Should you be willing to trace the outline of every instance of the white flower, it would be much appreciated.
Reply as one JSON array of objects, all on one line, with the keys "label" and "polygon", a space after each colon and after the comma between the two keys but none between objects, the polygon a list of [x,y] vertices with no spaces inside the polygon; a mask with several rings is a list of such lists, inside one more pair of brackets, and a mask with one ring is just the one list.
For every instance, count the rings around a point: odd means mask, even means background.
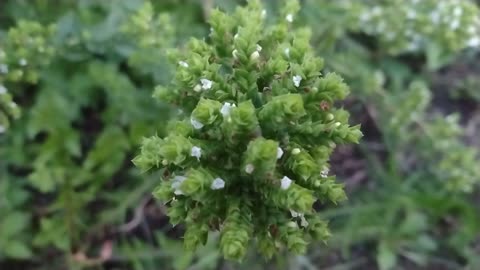
[{"label": "white flower", "polygon": [[249,174],[251,174],[254,170],[255,169],[253,165],[251,164],[247,164],[245,167],[245,172]]},{"label": "white flower", "polygon": [[320,175],[322,178],[326,178],[328,177],[329,169],[328,167],[324,167],[322,171],[321,170]]},{"label": "white flower", "polygon": [[237,48],[236,50],[235,48],[232,52],[232,56],[236,59],[238,58],[237,54],[238,52]]},{"label": "white flower", "polygon": [[284,152],[283,151],[279,146],[277,149],[277,159],[279,159],[283,156]]},{"label": "white flower", "polygon": [[261,12],[261,17],[264,18],[266,17],[267,13],[267,12],[264,8]]},{"label": "white flower", "polygon": [[259,58],[260,56],[259,52],[257,51],[253,52],[250,56],[250,59],[253,60],[255,60]]},{"label": "white flower", "polygon": [[262,51],[262,47],[258,44],[256,44],[256,49],[259,53],[260,52]]},{"label": "white flower", "polygon": [[6,74],[6,72],[7,74],[9,70],[7,65],[5,64],[0,64],[0,73]]},{"label": "white flower", "polygon": [[194,146],[193,146],[191,150],[191,155],[192,157],[196,157],[199,160],[202,154],[202,149],[200,147]]},{"label": "white flower", "polygon": [[473,35],[474,34],[477,32],[477,28],[476,27],[471,25],[471,26],[468,27],[467,30],[468,33]]},{"label": "white flower", "polygon": [[294,155],[298,155],[301,151],[299,148],[294,148],[291,153]]},{"label": "white flower", "polygon": [[337,127],[341,126],[341,123],[340,122],[336,122],[335,125],[335,127]]},{"label": "white flower", "polygon": [[415,19],[417,15],[415,11],[416,10],[408,10],[407,13],[407,18],[411,19]]},{"label": "white flower", "polygon": [[459,29],[457,28],[461,25],[460,24],[459,20],[456,19],[454,20],[450,23],[450,28],[453,30]]},{"label": "white flower", "polygon": [[295,77],[294,75],[292,79],[295,86],[298,87],[300,86],[300,82],[302,81],[302,77],[300,75],[296,75]]},{"label": "white flower", "polygon": [[480,46],[480,38],[476,36],[477,37],[474,37],[470,38],[467,42],[467,46],[472,47],[476,47]]},{"label": "white flower", "polygon": [[26,66],[27,64],[27,60],[23,58],[19,60],[19,64],[22,66]]},{"label": "white flower", "polygon": [[292,14],[288,14],[286,17],[286,20],[291,23],[292,21],[293,23],[293,15]]},{"label": "white flower", "polygon": [[0,134],[5,132],[6,130],[6,128],[2,125],[0,125]]},{"label": "white flower", "polygon": [[292,217],[295,218],[300,218],[301,222],[301,226],[303,227],[307,227],[309,224],[307,220],[305,218],[303,213],[299,213],[293,210],[290,210],[291,214]]},{"label": "white flower", "polygon": [[202,79],[200,80],[202,85],[201,88],[202,86],[202,89],[206,90],[211,89],[213,82],[207,79]]},{"label": "white flower", "polygon": [[334,115],[330,113],[327,115],[327,120],[330,121],[332,121],[334,119]]},{"label": "white flower", "polygon": [[230,104],[232,103],[225,102],[222,107],[220,111],[220,113],[224,116],[222,117],[226,117],[230,115],[230,113],[231,109],[236,107],[236,105],[234,104]]},{"label": "white flower", "polygon": [[453,13],[454,15],[458,17],[462,15],[463,13],[463,9],[460,7],[458,6],[454,8]]},{"label": "white flower", "polygon": [[290,57],[290,48],[285,48],[284,53],[287,57]]},{"label": "white flower", "polygon": [[0,85],[0,95],[4,94],[8,91],[7,90],[3,85]]},{"label": "white flower", "polygon": [[390,41],[394,40],[395,36],[395,33],[393,32],[387,32],[386,35],[386,39]]},{"label": "white flower", "polygon": [[301,218],[301,226],[303,227],[307,227],[309,224],[305,217],[303,215],[299,218]]},{"label": "white flower", "polygon": [[193,118],[191,118],[190,121],[192,125],[195,129],[200,129],[205,125],[195,119]]},{"label": "white flower", "polygon": [[223,189],[225,186],[225,181],[223,179],[219,178],[215,178],[211,185],[211,189],[214,190]]},{"label": "white flower", "polygon": [[291,214],[291,216],[295,218],[304,215],[293,210],[290,210]]},{"label": "white flower", "polygon": [[360,21],[362,22],[366,22],[370,20],[371,18],[371,14],[368,12],[363,12],[360,17]]},{"label": "white flower", "polygon": [[173,190],[174,188],[174,194],[176,195],[180,195],[184,194],[180,189],[181,184],[187,179],[186,177],[182,176],[175,176],[172,182],[171,187]]},{"label": "white flower", "polygon": [[178,64],[183,67],[188,68],[189,67],[188,63],[187,63],[184,61],[179,61]]},{"label": "white flower", "polygon": [[430,15],[430,20],[431,18],[432,22],[436,24],[440,22],[440,15],[438,11],[433,11]]},{"label": "white flower", "polygon": [[373,11],[371,11],[373,15],[380,15],[382,12],[382,8],[378,6],[376,6],[371,10]]},{"label": "white flower", "polygon": [[237,33],[234,35],[234,39],[237,39],[239,36],[239,34]]},{"label": "white flower", "polygon": [[292,182],[292,180],[286,176],[284,176],[281,180],[281,189],[283,190],[287,190],[290,186]]}]

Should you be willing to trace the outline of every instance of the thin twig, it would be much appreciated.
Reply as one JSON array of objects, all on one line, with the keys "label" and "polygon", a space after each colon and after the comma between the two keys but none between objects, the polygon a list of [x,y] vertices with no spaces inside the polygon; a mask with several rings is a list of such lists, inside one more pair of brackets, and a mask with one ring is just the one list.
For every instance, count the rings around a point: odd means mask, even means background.
[{"label": "thin twig", "polygon": [[145,197],[144,197],[141,202],[135,209],[133,219],[128,222],[128,223],[120,225],[117,230],[118,232],[127,233],[133,230],[140,225],[144,218],[144,211],[145,207],[151,199],[152,197],[153,196],[149,195]]}]

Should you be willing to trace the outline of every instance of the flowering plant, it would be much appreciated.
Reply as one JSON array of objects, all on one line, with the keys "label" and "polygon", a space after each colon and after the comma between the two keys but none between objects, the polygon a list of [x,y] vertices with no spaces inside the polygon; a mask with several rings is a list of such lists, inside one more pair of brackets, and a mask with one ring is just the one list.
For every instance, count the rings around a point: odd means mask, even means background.
[{"label": "flowering plant", "polygon": [[247,7],[238,8],[232,16],[214,9],[210,17],[211,31],[208,41],[193,39],[188,43],[185,51],[174,51],[171,56],[178,65],[173,86],[156,88],[154,97],[180,107],[179,117],[170,123],[168,136],[162,138],[155,136],[144,139],[140,154],[132,161],[144,171],[155,167],[164,169],[164,179],[155,191],[155,196],[168,204],[168,214],[173,224],[186,223],[184,242],[186,249],[191,250],[205,243],[210,230],[220,230],[220,248],[225,258],[239,260],[244,257],[250,240],[255,238],[259,252],[269,258],[284,244],[291,252],[304,253],[310,239],[327,240],[329,233],[326,222],[316,215],[313,205],[315,201],[338,203],[346,198],[343,188],[329,173],[328,159],[337,144],[357,142],[361,136],[359,126],[348,126],[348,112],[334,107],[334,101],[345,99],[349,90],[342,78],[334,73],[322,74],[323,60],[314,55],[309,43],[310,31],[305,28],[296,29],[292,26],[299,7],[298,1],[287,1],[277,25],[265,26],[266,12],[257,1],[250,1]]},{"label": "flowering plant", "polygon": [[11,93],[5,84],[8,82],[21,82],[36,83],[38,79],[38,69],[47,64],[54,53],[54,49],[48,41],[54,30],[54,25],[45,27],[36,22],[28,21],[19,21],[16,27],[9,30],[4,40],[0,40],[0,134],[5,132],[10,124],[9,118],[17,119],[20,115],[20,110],[17,104],[13,100]]}]

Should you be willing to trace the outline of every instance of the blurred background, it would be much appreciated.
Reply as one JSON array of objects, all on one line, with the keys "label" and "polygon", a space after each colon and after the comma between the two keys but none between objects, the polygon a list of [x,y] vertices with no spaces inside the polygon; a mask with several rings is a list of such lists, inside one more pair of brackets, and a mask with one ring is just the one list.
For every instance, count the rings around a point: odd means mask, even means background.
[{"label": "blurred background", "polygon": [[[151,98],[154,86],[169,83],[173,67],[165,57],[168,49],[182,44],[191,37],[208,37],[208,16],[213,7],[229,10],[246,3],[240,0],[110,0],[2,0],[0,4],[0,269],[132,269],[136,270],[181,269],[336,269],[480,269],[480,166],[479,162],[480,140],[480,15],[478,3],[472,0],[305,0],[295,25],[312,27],[312,45],[326,63],[326,68],[342,75],[351,87],[351,95],[343,105],[352,115],[351,123],[361,123],[364,136],[360,145],[339,147],[332,158],[332,170],[345,185],[349,200],[338,206],[325,206],[319,214],[330,221],[333,237],[326,243],[313,243],[305,256],[282,254],[269,262],[258,256],[254,249],[242,264],[224,261],[217,251],[216,234],[195,254],[183,252],[182,244],[183,226],[171,227],[162,204],[152,199],[151,192],[161,177],[156,173],[141,174],[131,163],[143,135],[163,134],[171,109]],[[264,1],[268,21],[283,20],[276,15],[283,1]]]}]

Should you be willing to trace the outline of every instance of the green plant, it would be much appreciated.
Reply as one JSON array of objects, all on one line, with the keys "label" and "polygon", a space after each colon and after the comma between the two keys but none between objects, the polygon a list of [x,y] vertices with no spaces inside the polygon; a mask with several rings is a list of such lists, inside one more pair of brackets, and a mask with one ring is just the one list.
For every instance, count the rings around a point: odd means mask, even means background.
[{"label": "green plant", "polygon": [[342,186],[336,183],[333,176],[328,176],[328,159],[336,144],[355,142],[362,136],[358,126],[348,127],[348,112],[334,108],[334,101],[345,99],[349,88],[335,73],[321,74],[323,60],[315,57],[309,44],[310,30],[301,28],[296,31],[292,24],[299,7],[297,1],[288,1],[281,13],[279,23],[264,27],[265,12],[258,1],[250,1],[248,7],[240,8],[231,16],[216,10],[212,12],[210,20],[211,28],[209,43],[194,39],[189,42],[186,49],[173,54],[178,66],[173,86],[156,88],[155,96],[181,108],[180,119],[171,122],[168,135],[164,139],[157,136],[144,139],[140,154],[133,162],[144,171],[157,167],[164,169],[165,178],[153,194],[169,204],[168,216],[173,224],[186,223],[184,241],[186,249],[191,250],[204,243],[210,230],[221,231],[220,248],[227,259],[242,260],[251,239],[256,239],[258,251],[270,258],[282,244],[295,253],[304,253],[309,239],[326,240],[329,234],[326,222],[320,219],[312,206],[315,201],[338,203],[346,198]]},{"label": "green plant", "polygon": [[[133,207],[152,186],[147,179],[142,186],[134,185],[139,176],[125,161],[131,159],[133,146],[145,132],[161,131],[161,119],[169,118],[169,109],[151,99],[150,89],[156,83],[162,82],[162,75],[168,74],[169,66],[156,64],[164,62],[165,54],[157,53],[146,60],[138,59],[139,52],[159,51],[175,42],[171,34],[170,17],[165,15],[153,16],[152,5],[143,1],[91,2],[79,1],[70,12],[63,12],[60,17],[54,17],[51,26],[44,26],[38,22],[22,20],[10,29],[0,43],[2,55],[0,63],[8,68],[8,72],[0,75],[0,84],[9,89],[0,94],[0,100],[10,102],[14,99],[23,113],[0,138],[0,185],[9,187],[4,191],[22,195],[17,198],[6,196],[0,207],[3,216],[7,217],[5,225],[1,224],[0,246],[13,248],[1,248],[0,256],[40,260],[51,251],[64,254],[51,262],[51,268],[74,268],[73,253],[78,251],[87,253],[95,247],[87,238],[99,233],[109,224],[115,226],[123,221],[129,208]],[[51,16],[42,12],[41,4],[28,6],[29,10],[44,18]],[[136,35],[141,30],[143,39],[154,39],[162,42],[149,43],[141,42]],[[152,21],[152,25],[140,25],[133,22]],[[153,110],[158,111],[157,115],[148,114]],[[19,115],[8,113],[11,117]],[[3,117],[3,106],[0,111]]]}]

